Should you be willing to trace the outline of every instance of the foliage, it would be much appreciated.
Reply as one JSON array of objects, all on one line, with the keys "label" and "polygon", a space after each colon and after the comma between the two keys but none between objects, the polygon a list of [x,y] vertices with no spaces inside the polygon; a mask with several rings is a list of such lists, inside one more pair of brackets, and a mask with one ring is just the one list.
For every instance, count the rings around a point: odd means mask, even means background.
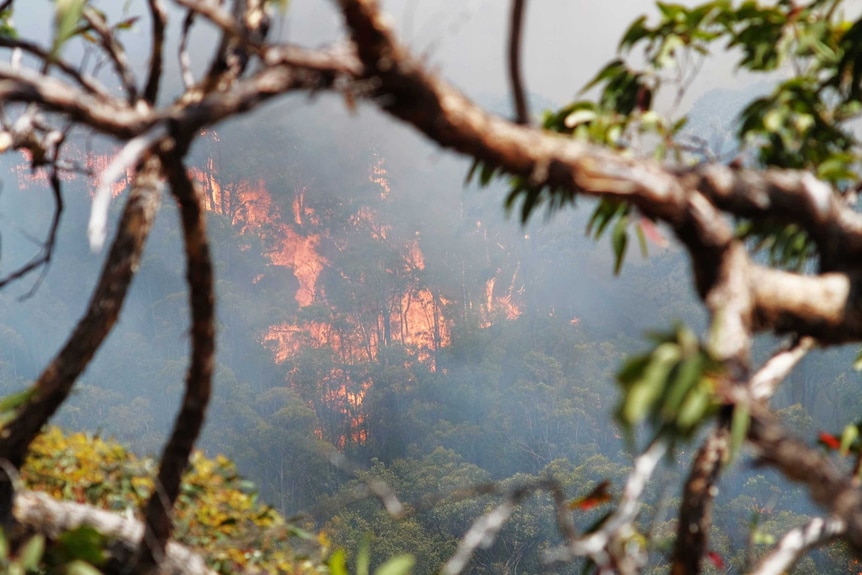
[{"label": "foliage", "polygon": [[[253,485],[239,476],[233,464],[222,455],[210,460],[197,451],[184,478],[181,495],[174,513],[176,540],[201,551],[213,568],[222,573],[233,573],[243,569],[255,569],[270,573],[324,573],[323,559],[330,549],[326,535],[313,535],[301,526],[287,521],[271,508],[260,503]],[[34,443],[20,475],[28,488],[45,492],[57,499],[86,503],[106,509],[137,515],[152,491],[156,466],[152,459],[137,457],[115,442],[85,433],[65,434],[56,427],[50,427]]]}]

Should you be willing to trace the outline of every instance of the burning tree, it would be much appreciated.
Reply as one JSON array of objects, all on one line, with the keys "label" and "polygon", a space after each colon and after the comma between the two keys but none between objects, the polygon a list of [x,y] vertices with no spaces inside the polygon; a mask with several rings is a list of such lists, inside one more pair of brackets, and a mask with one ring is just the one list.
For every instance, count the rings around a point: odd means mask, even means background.
[{"label": "burning tree", "polygon": [[[717,0],[691,8],[660,3],[657,24],[644,17],[633,22],[619,46],[622,52],[643,47],[645,57],[636,65],[619,58],[600,71],[590,86],[600,88],[598,102],[576,101],[534,126],[528,110],[519,64],[523,0],[513,0],[509,57],[515,120],[489,115],[431,71],[401,44],[374,0],[338,0],[349,40],[324,50],[267,40],[275,1],[236,0],[231,8],[202,0],[173,0],[186,14],[181,23],[172,21],[163,0],[147,0],[151,53],[143,81],[139,81],[120,40],[133,20],[112,21],[87,0],[57,0],[52,43],[47,46],[16,35],[12,17],[24,4],[6,0],[0,4],[0,45],[12,58],[0,66],[0,145],[4,151],[24,150],[30,169],[45,169],[54,196],[54,222],[38,255],[2,279],[1,286],[44,269],[52,261],[63,205],[63,175],[80,170],[98,177],[88,234],[95,249],[105,241],[109,203],[116,182],[129,177],[131,188],[88,309],[62,348],[30,388],[6,403],[0,442],[0,512],[5,526],[14,527],[24,505],[39,505],[13,489],[14,477],[37,434],[69,395],[76,380],[116,322],[158,207],[161,189],[167,185],[181,212],[191,310],[191,357],[181,409],[162,453],[155,491],[147,503],[140,540],[121,540],[128,553],[115,571],[151,572],[171,557],[171,511],[209,400],[214,352],[213,274],[205,225],[205,207],[216,200],[185,166],[190,145],[205,129],[286,93],[330,91],[342,94],[348,106],[367,101],[438,144],[472,158],[481,181],[509,177],[508,205],[519,205],[524,220],[542,203],[556,210],[581,195],[599,198],[589,229],[598,236],[609,229],[619,269],[632,231],[642,239],[658,237],[657,222],[669,230],[690,256],[696,290],[709,313],[710,329],[703,339],[680,327],[658,338],[654,349],[629,361],[619,372],[623,390],[618,418],[629,427],[648,421],[654,432],[651,443],[636,460],[616,508],[589,534],[575,531],[560,487],[548,481],[519,487],[473,524],[443,571],[460,573],[481,541],[494,537],[519,501],[537,489],[553,493],[563,543],[546,554],[549,564],[588,556],[603,571],[638,572],[647,549],[636,540],[634,524],[646,482],[669,448],[683,439],[699,438],[678,511],[673,573],[697,573],[709,554],[707,539],[716,482],[732,452],[747,444],[763,462],[805,486],[826,515],[786,535],[754,572],[780,573],[811,547],[837,537],[862,552],[862,500],[858,464],[848,468],[794,437],[779,422],[767,404],[780,382],[810,348],[862,340],[862,305],[860,301],[862,220],[853,207],[858,189],[860,144],[850,124],[860,113],[862,20],[845,20],[840,0],[765,5]],[[791,70],[793,75],[743,110],[737,131],[742,146],[736,158],[716,158],[702,139],[684,134],[684,119],[661,116],[652,107],[669,85],[682,90],[711,49],[730,46],[741,67],[754,73]],[[112,163],[104,168],[81,165],[69,151],[69,141],[92,132],[123,142]],[[204,74],[196,76],[189,64],[188,33],[196,20],[211,23],[221,34]],[[180,28],[178,55],[183,92],[169,103],[160,102],[169,20]],[[787,336],[789,341],[760,366],[751,361],[752,339],[761,332]],[[65,48],[80,40],[90,42],[102,80],[95,77],[93,60],[67,61]],[[28,520],[27,528],[48,531],[69,518],[56,512]],[[859,451],[851,424],[841,439],[825,436],[841,452]],[[378,484],[368,486],[394,509],[398,507]]]}]

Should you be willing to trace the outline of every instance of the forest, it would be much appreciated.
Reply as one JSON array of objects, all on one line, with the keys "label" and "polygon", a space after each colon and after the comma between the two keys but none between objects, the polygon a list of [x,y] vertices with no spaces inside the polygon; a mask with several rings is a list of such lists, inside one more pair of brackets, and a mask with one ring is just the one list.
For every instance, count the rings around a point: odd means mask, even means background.
[{"label": "forest", "polygon": [[[416,173],[409,157],[434,153],[432,148],[358,122],[333,150],[325,127],[313,119],[285,126],[272,123],[267,113],[205,134],[192,154],[191,172],[206,192],[217,275],[219,352],[212,408],[199,447],[208,455],[225,454],[280,514],[309,522],[354,555],[369,538],[373,565],[404,552],[416,556],[415,573],[435,573],[454,552],[467,527],[494,501],[494,493],[552,476],[576,499],[605,484],[609,500],[622,490],[635,448],[620,425],[610,424],[621,398],[610,382],[624,357],[643,349],[643,337],[651,328],[676,322],[697,328],[706,322],[692,289],[684,256],[657,230],[645,257],[633,254],[618,279],[613,276],[613,255],[607,244],[570,231],[585,228],[593,203],[523,225],[500,209],[501,189],[463,189],[468,163],[446,156],[435,162],[433,173]],[[165,438],[184,369],[187,297],[175,251],[181,234],[175,217],[163,217],[157,223],[121,321],[53,423],[66,430],[113,438],[141,456],[152,455]],[[4,393],[15,393],[37,373],[77,315],[98,263],[83,243],[87,202],[71,202],[60,233],[61,251],[39,285],[24,284],[4,291],[0,348]],[[717,572],[743,570],[784,531],[805,521],[812,508],[801,490],[741,458],[737,474],[722,482],[712,548],[721,563],[707,567]],[[812,354],[774,401],[780,413],[802,436],[816,439],[818,431],[838,432],[834,422],[853,420],[858,408],[852,347]],[[540,572],[542,552],[559,541],[548,495],[527,499],[490,548],[473,558],[470,573]],[[679,470],[668,467],[648,498],[641,528],[660,543],[650,567],[662,573],[675,518],[668,511],[683,481]],[[4,256],[26,259],[32,249],[29,238],[45,226],[51,214],[23,209],[28,196],[0,195],[2,213],[28,213],[4,239]],[[732,107],[716,120],[714,101],[745,96],[716,90],[693,107],[691,121],[719,132],[734,120]],[[384,480],[411,510],[396,520],[376,500],[358,496],[369,477]],[[799,573],[848,570],[855,560],[838,545],[817,552],[798,567]],[[43,175],[8,163],[3,173],[3,187],[48,194]],[[574,510],[577,524],[585,528],[608,511],[601,499]],[[67,182],[68,194],[87,195],[87,180],[81,177]],[[342,453],[360,472],[333,464],[331,453]],[[110,149],[90,152],[92,162],[106,162]],[[576,562],[560,572],[581,572]],[[323,163],[317,146],[329,146]],[[750,533],[731,527],[751,523]]]},{"label": "forest", "polygon": [[[414,7],[401,6],[405,40],[375,0],[340,0],[328,8],[340,32],[330,46],[331,25],[284,2],[177,0],[105,6],[94,0],[58,0],[43,10],[0,1],[0,92],[0,565],[8,573],[119,574],[268,573],[384,575],[486,573],[781,573],[856,572],[862,543],[862,445],[858,389],[862,333],[862,222],[856,203],[861,178],[857,119],[862,115],[862,19],[841,0],[662,3],[622,29],[613,58],[592,75],[575,98],[526,89],[520,59],[525,0],[512,0],[501,61],[471,73],[506,72],[507,88],[469,97],[447,81],[413,34]],[[469,7],[442,28],[450,41],[470,19]],[[699,73],[714,87],[690,92]],[[548,80],[551,59],[529,78]],[[739,86],[722,85],[729,62]],[[485,31],[466,35],[481,52]]]}]

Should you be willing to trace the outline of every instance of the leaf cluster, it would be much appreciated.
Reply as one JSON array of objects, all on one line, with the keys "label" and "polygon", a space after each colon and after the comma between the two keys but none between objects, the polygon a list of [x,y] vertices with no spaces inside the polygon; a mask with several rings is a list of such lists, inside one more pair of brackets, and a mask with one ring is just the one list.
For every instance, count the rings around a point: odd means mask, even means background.
[{"label": "leaf cluster", "polygon": [[682,326],[678,326],[670,332],[653,334],[651,338],[655,345],[647,352],[634,356],[625,363],[617,374],[617,378],[622,388],[622,398],[617,410],[617,419],[629,430],[645,421],[650,423],[659,436],[664,436],[671,440],[690,438],[704,422],[717,412],[718,404],[715,397],[715,385],[720,373],[720,365],[710,355],[692,331]]},{"label": "leaf cluster", "polygon": [[[200,550],[213,568],[222,573],[232,573],[250,569],[271,573],[315,573],[325,570],[324,560],[330,545],[324,535],[316,535],[286,520],[271,508],[259,503],[254,485],[239,476],[233,463],[221,456],[211,459],[196,451],[185,475],[174,516],[176,540]],[[44,492],[57,499],[77,501],[116,511],[128,512],[138,515],[154,489],[153,480],[157,466],[152,459],[137,457],[115,442],[83,433],[67,434],[52,426],[35,440],[20,475],[28,488]],[[68,534],[67,548],[79,552],[95,545],[93,537]]]},{"label": "leaf cluster", "polygon": [[[805,3],[782,1],[767,5],[753,1],[714,0],[693,6],[658,1],[658,19],[653,24],[646,15],[635,20],[623,35],[618,47],[620,55],[601,69],[580,92],[596,90],[595,99],[577,99],[556,111],[544,113],[542,128],[630,154],[650,154],[657,159],[685,166],[713,157],[703,141],[685,132],[687,117],[661,114],[652,108],[659,92],[670,91],[678,103],[707,59],[717,49],[735,54],[737,67],[753,74],[792,73],[792,78],[777,82],[770,93],[754,100],[742,110],[734,126],[740,162],[751,165],[809,170],[841,194],[860,179],[860,145],[851,123],[860,116],[862,85],[862,19],[850,22],[843,17],[843,0],[815,0]],[[754,249],[767,249],[772,264],[799,270],[816,252],[814,244],[798,229],[771,223],[760,227],[744,221],[739,236],[754,238]],[[538,206],[546,205],[550,213],[575,199],[572,192],[554,189],[522,177],[512,177],[506,204],[510,209],[520,202],[520,217],[525,222]],[[624,229],[629,222],[629,211],[601,201],[591,219],[615,227],[611,237],[618,271],[625,251]],[[476,163],[470,174],[481,168],[480,184],[485,185],[502,174],[494,167]],[[625,55],[638,49],[644,57],[631,60]]]}]

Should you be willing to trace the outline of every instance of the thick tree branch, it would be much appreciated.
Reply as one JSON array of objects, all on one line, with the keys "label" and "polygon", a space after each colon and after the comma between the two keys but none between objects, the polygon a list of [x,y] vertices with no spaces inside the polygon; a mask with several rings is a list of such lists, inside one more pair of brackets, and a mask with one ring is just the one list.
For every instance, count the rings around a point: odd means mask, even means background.
[{"label": "thick tree branch", "polygon": [[106,99],[80,90],[56,78],[39,74],[30,70],[16,68],[8,64],[0,62],[0,100],[8,102],[21,102],[37,104],[44,110],[64,114],[72,120],[93,128],[103,133],[119,138],[131,138],[145,131],[156,119],[150,113],[136,110],[116,98]]},{"label": "thick tree branch", "polygon": [[671,571],[672,575],[693,575],[701,572],[702,562],[708,548],[709,530],[712,524],[712,512],[715,496],[717,492],[716,484],[722,464],[728,454],[729,440],[728,425],[721,424],[711,432],[695,455],[690,473],[686,481],[680,506],[676,537],[673,554]]},{"label": "thick tree branch", "polygon": [[[57,501],[44,494],[29,491],[16,494],[14,506],[14,516],[19,525],[32,532],[41,533],[54,540],[65,532],[84,526],[93,527],[109,540],[108,547],[110,558],[108,565],[101,568],[104,573],[130,573],[127,568],[136,550],[144,529],[140,521],[123,517],[115,513],[76,503]],[[170,542],[167,546],[164,560],[161,565],[161,573],[168,575],[215,575],[215,572],[208,568],[200,555],[176,542]]]},{"label": "thick tree branch", "polygon": [[[12,420],[0,430],[0,460],[4,460],[16,468],[22,465],[30,443],[51,416],[67,397],[76,379],[83,371],[116,322],[132,278],[138,268],[144,244],[152,225],[159,204],[160,194],[157,160],[150,159],[137,174],[113,243],[85,314],[67,340],[63,348],[42,373],[32,387],[33,395]],[[11,518],[12,487],[5,472],[0,472],[0,515],[6,524]]]},{"label": "thick tree branch", "polygon": [[191,363],[186,376],[185,389],[181,407],[175,421],[174,427],[162,453],[155,491],[148,502],[145,515],[146,528],[139,551],[139,563],[143,569],[160,564],[172,530],[171,511],[178,495],[182,476],[188,464],[188,460],[204,423],[206,410],[210,398],[215,349],[215,321],[213,281],[213,270],[205,223],[205,213],[201,195],[189,178],[177,150],[169,149],[162,152],[164,169],[173,194],[179,206],[184,237],[186,272],[191,312]]}]

